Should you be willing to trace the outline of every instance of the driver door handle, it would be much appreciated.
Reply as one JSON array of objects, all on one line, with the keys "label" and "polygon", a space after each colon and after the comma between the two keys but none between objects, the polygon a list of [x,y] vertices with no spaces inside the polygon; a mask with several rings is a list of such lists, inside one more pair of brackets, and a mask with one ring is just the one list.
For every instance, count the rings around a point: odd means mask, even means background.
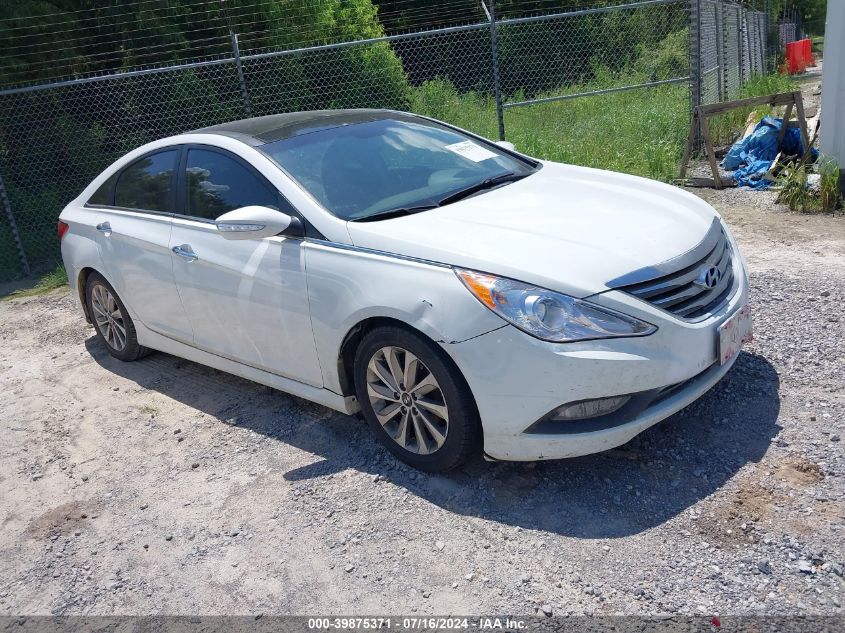
[{"label": "driver door handle", "polygon": [[96,225],[96,230],[103,233],[107,236],[111,233],[112,229],[110,223],[107,221],[100,223]]},{"label": "driver door handle", "polygon": [[187,244],[183,244],[181,245],[175,246],[172,248],[172,252],[177,255],[189,262],[195,261],[199,258],[193,251],[191,246]]}]

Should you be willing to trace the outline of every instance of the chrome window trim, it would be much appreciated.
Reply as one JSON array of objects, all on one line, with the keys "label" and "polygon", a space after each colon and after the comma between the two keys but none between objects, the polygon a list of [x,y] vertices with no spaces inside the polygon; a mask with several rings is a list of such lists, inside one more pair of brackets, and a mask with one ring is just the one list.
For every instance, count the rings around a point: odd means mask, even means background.
[{"label": "chrome window trim", "polygon": [[386,251],[326,240],[315,238],[305,238],[304,242],[320,246],[361,253],[385,257],[429,265],[438,267],[451,269],[454,265],[427,259],[395,253]]},{"label": "chrome window trim", "polygon": [[90,210],[94,211],[98,210],[110,212],[117,212],[121,214],[132,214],[133,216],[142,216],[146,218],[152,216],[155,218],[172,219],[177,214],[170,212],[150,211],[150,210],[122,207],[111,205],[92,205],[84,202],[83,207]]}]

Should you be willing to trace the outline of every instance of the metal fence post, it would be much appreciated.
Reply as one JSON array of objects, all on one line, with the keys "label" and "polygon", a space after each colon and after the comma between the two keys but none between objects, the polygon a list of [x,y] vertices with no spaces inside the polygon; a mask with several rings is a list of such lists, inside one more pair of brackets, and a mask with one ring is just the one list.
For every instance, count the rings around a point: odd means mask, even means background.
[{"label": "metal fence post", "polygon": [[736,56],[731,55],[730,44],[731,26],[729,17],[731,7],[727,4],[723,9],[723,24],[722,43],[723,53],[726,60],[726,66],[724,74],[724,94],[726,100],[731,99],[736,97],[736,93],[731,84],[732,78],[732,70],[737,62]]},{"label": "metal fence post", "polygon": [[499,59],[497,47],[497,32],[495,10],[495,0],[486,0],[489,5],[485,4],[485,0],[481,0],[481,5],[487,16],[490,26],[490,35],[491,55],[493,75],[493,84],[497,115],[499,136],[499,140],[505,141],[505,129],[504,122],[499,63]]},{"label": "metal fence post", "polygon": [[241,101],[247,117],[252,117],[252,109],[242,65],[241,57],[237,35],[233,29],[229,17],[224,0],[220,0],[220,9],[229,31],[234,60],[239,82]]},{"label": "metal fence post", "polygon": [[772,42],[771,24],[770,20],[771,12],[771,0],[766,0],[764,8],[764,19],[765,39],[765,67],[767,72],[776,72],[777,69],[773,67],[772,58],[773,55],[771,46]]},{"label": "metal fence post", "polygon": [[[690,116],[702,102],[701,44],[701,0],[690,0],[689,47],[690,85]],[[694,148],[698,151],[700,139],[700,131],[696,129]]]},{"label": "metal fence post", "polygon": [[241,102],[248,117],[252,117],[252,109],[242,65],[237,35],[234,31],[230,30],[231,42],[240,86]]},{"label": "metal fence post", "polygon": [[741,89],[745,81],[745,72],[744,68],[745,58],[744,52],[743,19],[743,11],[742,7],[738,5],[736,8],[737,42],[738,80],[739,88]]},{"label": "metal fence post", "polygon": [[748,11],[748,49],[751,54],[751,77],[757,75],[760,67],[759,60],[760,48],[757,44],[757,11]]},{"label": "metal fence post", "polygon": [[717,87],[718,98],[720,102],[726,100],[726,89],[725,91],[727,73],[726,72],[726,67],[724,38],[725,29],[724,20],[724,14],[722,4],[718,3],[715,7],[714,19],[715,23],[716,52],[717,56],[717,66],[718,70],[717,75],[718,89]]},{"label": "metal fence post", "polygon": [[766,14],[763,12],[758,13],[758,21],[760,25],[760,38],[761,60],[761,73],[765,74],[768,70],[767,50],[769,34],[768,34]]},{"label": "metal fence post", "polygon": [[8,219],[11,231],[18,253],[24,275],[29,276],[31,272],[27,257],[23,247],[17,225],[6,190],[2,175],[0,175],[0,203],[2,203]]}]

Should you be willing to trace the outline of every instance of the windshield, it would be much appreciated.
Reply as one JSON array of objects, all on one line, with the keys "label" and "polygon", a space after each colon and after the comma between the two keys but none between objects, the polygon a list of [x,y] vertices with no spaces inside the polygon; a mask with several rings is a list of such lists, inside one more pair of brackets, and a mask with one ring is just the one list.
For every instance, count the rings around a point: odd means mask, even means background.
[{"label": "windshield", "polygon": [[456,200],[460,197],[528,175],[536,169],[529,162],[513,157],[492,144],[488,144],[424,119],[387,118],[320,129],[263,145],[259,149],[272,158],[333,214],[345,220],[357,220],[420,211]]}]

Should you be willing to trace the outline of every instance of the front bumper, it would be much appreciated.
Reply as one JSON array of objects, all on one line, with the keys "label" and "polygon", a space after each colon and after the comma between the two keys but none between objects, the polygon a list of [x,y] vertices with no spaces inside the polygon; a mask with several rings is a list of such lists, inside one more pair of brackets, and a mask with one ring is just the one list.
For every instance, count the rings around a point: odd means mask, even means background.
[{"label": "front bumper", "polygon": [[[589,298],[595,303],[628,313],[658,326],[658,331],[649,336],[558,344],[538,340],[510,325],[464,342],[443,346],[459,367],[473,392],[483,425],[485,454],[496,459],[518,461],[565,458],[594,453],[618,446],[701,397],[727,373],[736,358],[720,366],[718,356],[718,327],[748,302],[747,278],[742,263],[737,263],[738,288],[730,300],[708,319],[698,322],[686,322],[620,291],[611,291]],[[634,417],[614,425],[582,432],[527,432],[536,422],[561,405],[581,400],[662,390],[673,386],[667,394],[651,398],[649,404]],[[559,421],[562,431],[568,423]]]}]

